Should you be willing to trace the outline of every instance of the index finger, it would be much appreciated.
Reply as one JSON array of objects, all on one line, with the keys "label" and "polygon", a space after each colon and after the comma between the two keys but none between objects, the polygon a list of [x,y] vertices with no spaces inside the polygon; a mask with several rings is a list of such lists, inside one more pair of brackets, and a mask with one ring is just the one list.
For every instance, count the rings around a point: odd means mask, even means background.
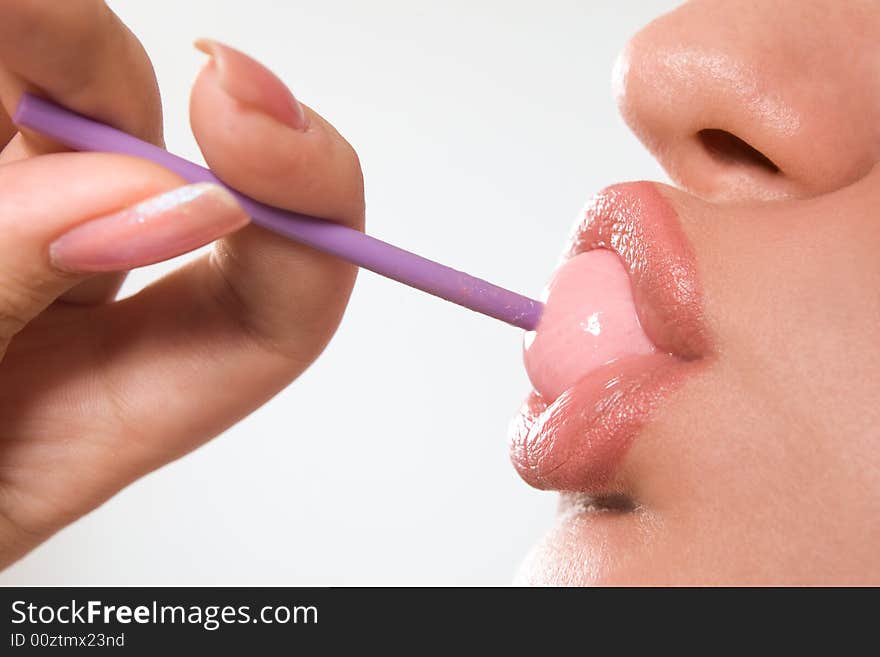
[{"label": "index finger", "polygon": [[[36,91],[81,113],[94,117],[156,144],[162,144],[161,102],[154,73],[150,61],[138,40],[102,0],[28,0],[0,0],[0,65],[4,73],[0,78],[0,99],[7,115],[12,115],[23,91]],[[34,136],[26,135],[28,146],[40,143]]]}]

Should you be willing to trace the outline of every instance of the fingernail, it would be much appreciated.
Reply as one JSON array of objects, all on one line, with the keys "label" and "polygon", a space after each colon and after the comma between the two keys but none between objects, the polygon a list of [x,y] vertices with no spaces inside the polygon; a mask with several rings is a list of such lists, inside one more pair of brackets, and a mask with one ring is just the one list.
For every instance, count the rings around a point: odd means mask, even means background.
[{"label": "fingernail", "polygon": [[252,58],[235,49],[210,39],[198,39],[194,44],[196,48],[212,57],[215,63],[220,86],[228,94],[240,102],[259,110],[295,130],[305,130],[308,126],[308,120],[302,106],[281,80],[267,68]]},{"label": "fingernail", "polygon": [[89,221],[74,228],[53,242],[50,247],[50,257],[53,265],[59,269],[74,272],[97,272],[126,270],[162,261],[185,253],[210,242],[247,224],[250,219],[231,194],[220,186],[208,183],[199,183],[181,187],[146,200],[124,210]]}]

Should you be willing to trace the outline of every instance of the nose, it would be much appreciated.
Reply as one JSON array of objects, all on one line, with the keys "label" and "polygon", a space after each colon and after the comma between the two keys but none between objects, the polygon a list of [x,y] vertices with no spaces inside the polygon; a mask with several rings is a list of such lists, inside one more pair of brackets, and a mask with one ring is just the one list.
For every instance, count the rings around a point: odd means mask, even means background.
[{"label": "nose", "polygon": [[[719,201],[812,197],[838,189],[865,177],[880,157],[880,92],[877,44],[869,38],[880,30],[880,14],[873,3],[812,0],[760,0],[749,2],[722,0],[696,0],[660,18],[639,32],[621,53],[615,68],[615,90],[623,117],[677,183],[702,198]],[[852,25],[864,26],[855,32]]]}]

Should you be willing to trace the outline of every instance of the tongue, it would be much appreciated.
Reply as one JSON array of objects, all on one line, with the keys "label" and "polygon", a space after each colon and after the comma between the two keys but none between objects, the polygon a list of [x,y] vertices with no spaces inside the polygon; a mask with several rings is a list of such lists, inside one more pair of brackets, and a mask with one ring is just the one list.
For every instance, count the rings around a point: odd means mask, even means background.
[{"label": "tongue", "polygon": [[633,300],[629,277],[617,254],[600,249],[583,253],[567,261],[556,273],[551,282],[541,321],[536,331],[526,335],[524,360],[529,378],[535,389],[549,404],[590,372],[605,364],[624,357],[655,352],[655,348],[640,327]]}]

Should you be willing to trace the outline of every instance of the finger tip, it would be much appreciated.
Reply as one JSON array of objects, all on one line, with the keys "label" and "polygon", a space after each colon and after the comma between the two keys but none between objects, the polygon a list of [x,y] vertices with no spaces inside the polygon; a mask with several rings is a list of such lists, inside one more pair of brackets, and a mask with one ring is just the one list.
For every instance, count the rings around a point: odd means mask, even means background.
[{"label": "finger tip", "polygon": [[199,37],[193,41],[193,47],[203,53],[209,56],[213,56],[216,48],[216,42],[212,39],[205,37]]}]

